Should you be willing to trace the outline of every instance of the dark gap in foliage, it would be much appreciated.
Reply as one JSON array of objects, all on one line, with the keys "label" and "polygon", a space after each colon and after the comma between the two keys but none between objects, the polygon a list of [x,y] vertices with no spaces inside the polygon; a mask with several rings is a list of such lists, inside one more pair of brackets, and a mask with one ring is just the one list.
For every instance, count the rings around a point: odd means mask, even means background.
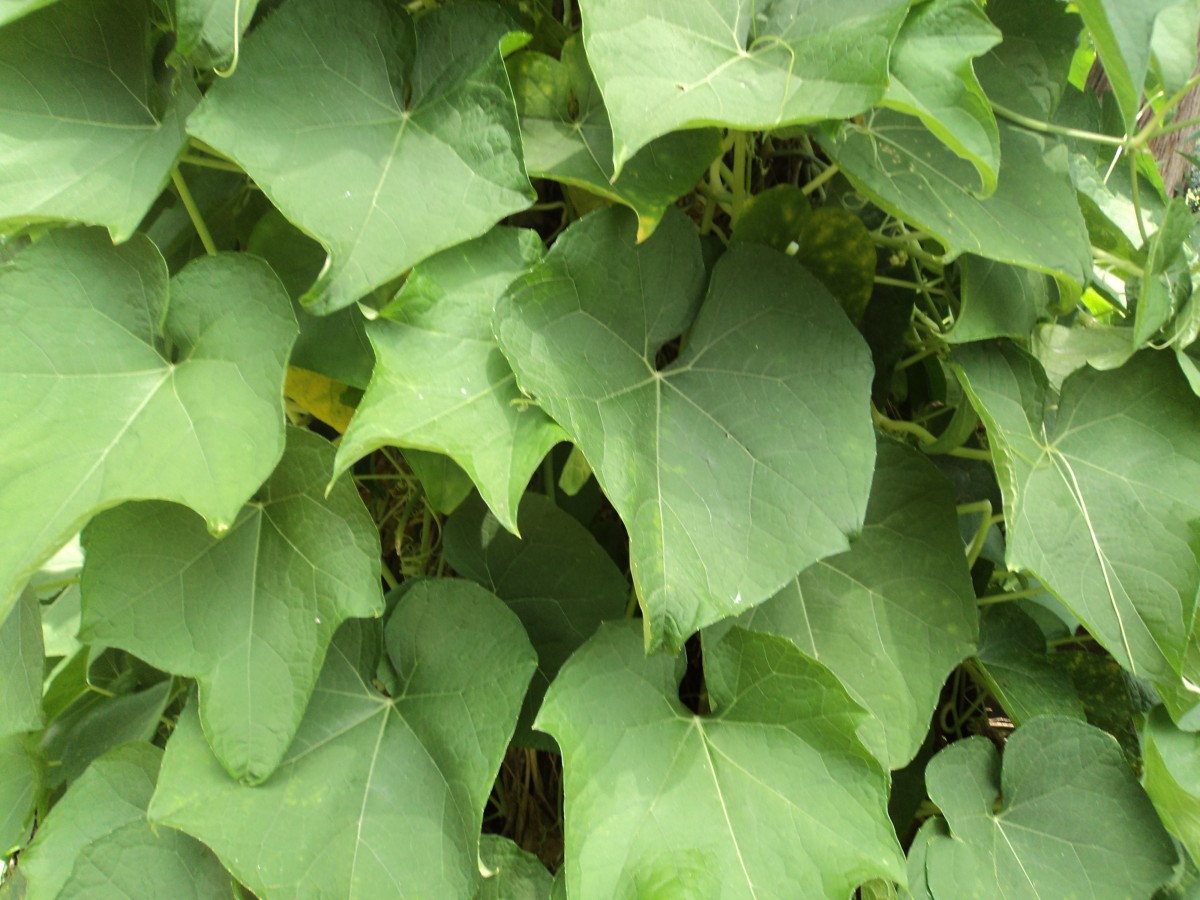
[{"label": "dark gap in foliage", "polygon": [[686,667],[679,686],[678,694],[680,702],[696,715],[708,715],[711,711],[703,673],[703,657],[702,644],[699,634],[693,634],[685,644]]}]

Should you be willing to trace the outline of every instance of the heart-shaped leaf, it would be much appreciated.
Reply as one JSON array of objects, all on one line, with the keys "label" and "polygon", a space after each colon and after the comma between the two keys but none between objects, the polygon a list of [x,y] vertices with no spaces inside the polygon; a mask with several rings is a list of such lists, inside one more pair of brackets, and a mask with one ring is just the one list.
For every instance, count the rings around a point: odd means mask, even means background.
[{"label": "heart-shaped leaf", "polygon": [[214,539],[188,510],[166,503],[127,504],[97,517],[83,534],[87,557],[83,575],[83,640],[127,649],[159,668],[199,680],[199,716],[215,754],[232,776],[253,784],[267,778],[284,755],[301,720],[333,634],[344,618],[380,615],[383,611],[377,530],[350,482],[335,483],[328,497],[323,493],[334,450],[325,440],[309,432],[291,428],[283,460],[223,538]]},{"label": "heart-shaped leaf", "polygon": [[[648,624],[648,645],[676,648],[696,629],[767,599],[801,568],[848,547],[847,535],[860,531],[873,469],[874,441],[867,413],[872,370],[867,348],[828,292],[789,257],[753,243],[732,248],[716,265],[707,301],[691,324],[703,271],[694,229],[681,215],[668,216],[650,240],[636,246],[633,215],[615,209],[595,213],[574,224],[533,272],[514,283],[495,309],[498,339],[523,388],[560,423],[583,453],[629,531],[633,573]],[[687,342],[677,359],[660,367],[657,358],[664,344],[687,328]]]},{"label": "heart-shaped leaf", "polygon": [[49,233],[0,270],[0,346],[5,347],[0,365],[0,505],[0,618],[7,614],[23,582],[96,512],[130,499],[163,499],[191,506],[216,530],[228,529],[243,504],[274,467],[283,450],[282,388],[287,357],[297,329],[285,291],[265,263],[244,255],[200,258],[168,283],[165,263],[150,241],[140,236],[115,249],[99,230],[66,230]]},{"label": "heart-shaped leaf", "polygon": [[[0,178],[0,220],[66,219],[107,226],[118,242],[129,238],[162,190],[187,140],[183,124],[199,96],[189,80],[177,88],[164,90],[155,80],[152,56],[158,33],[151,27],[151,0],[64,0],[0,30]],[[0,22],[9,12],[0,7]]]},{"label": "heart-shaped leaf", "polygon": [[887,775],[854,735],[864,713],[829,672],[782,638],[736,629],[705,656],[705,678],[715,714],[701,718],[679,703],[677,664],[665,655],[644,656],[634,623],[607,624],[566,663],[547,695],[535,727],[552,732],[563,751],[565,777],[566,877],[569,894],[586,897],[651,896],[683,897],[849,896],[857,885],[876,876],[902,881],[903,859],[886,813]]},{"label": "heart-shaped leaf", "polygon": [[340,474],[361,457],[384,445],[443,453],[462,466],[506,528],[516,531],[516,508],[532,474],[548,451],[564,437],[560,428],[539,409],[523,401],[512,371],[496,343],[492,328],[492,307],[509,284],[543,257],[543,247],[535,232],[499,227],[483,237],[441,253],[415,268],[399,295],[367,329],[377,360],[372,380],[339,447],[334,474]]},{"label": "heart-shaped leaf", "polygon": [[955,743],[932,760],[925,773],[930,797],[944,815],[952,836],[931,835],[925,849],[928,886],[934,900],[1005,897],[1018,898],[1086,896],[1107,900],[1149,896],[1170,874],[1176,858],[1174,848],[1115,740],[1100,730],[1069,718],[1039,717],[1018,729],[1006,743],[1002,771],[999,752],[987,738],[974,737]]},{"label": "heart-shaped leaf", "polygon": [[[176,51],[199,68],[230,67],[234,57],[235,46],[240,52],[240,36],[249,24],[258,6],[258,0],[175,0]],[[226,76],[233,71],[225,71]]]},{"label": "heart-shaped leaf", "polygon": [[500,219],[529,205],[532,194],[523,166],[515,109],[499,46],[516,28],[497,4],[457,2],[452,10],[436,9],[414,22],[401,6],[384,0],[347,0],[332,6],[322,0],[295,0],[286,4],[245,41],[236,77],[214,85],[188,123],[188,131],[238,162],[292,222],[321,242],[329,253],[327,264],[302,301],[321,313],[343,308],[439,250],[484,233]]},{"label": "heart-shaped leaf", "polygon": [[[739,625],[788,638],[807,654],[827,666],[872,716],[858,731],[865,744],[890,769],[900,769],[914,757],[923,742],[946,677],[960,661],[973,653],[978,625],[976,606],[953,506],[954,497],[949,483],[917,452],[883,440],[862,533],[845,553],[824,559],[799,573],[780,594],[736,620]],[[706,646],[726,628],[719,624],[706,633]]]},{"label": "heart-shaped leaf", "polygon": [[750,130],[857,115],[878,102],[888,85],[888,51],[907,10],[907,0],[850,0],[844,3],[759,3],[754,0],[717,0],[698,6],[690,0],[581,0],[585,47],[612,122],[615,167],[618,173],[638,150],[660,136],[684,129],[715,125]]},{"label": "heart-shaped leaf", "polygon": [[280,768],[261,786],[245,786],[231,780],[204,742],[194,704],[189,704],[168,744],[159,786],[149,808],[150,821],[182,829],[208,844],[240,881],[260,896],[377,898],[398,896],[469,897],[480,883],[478,857],[482,811],[513,729],[536,658],[516,617],[498,599],[468,581],[419,581],[402,596],[386,628],[386,647],[400,682],[396,696],[386,697],[364,681],[351,654],[335,639],[301,727]]},{"label": "heart-shaped leaf", "polygon": [[612,130],[607,112],[578,38],[571,38],[562,48],[561,62],[537,52],[519,54],[509,64],[520,121],[526,164],[531,177],[544,177],[575,186],[631,207],[638,215],[640,237],[650,236],[670,204],[692,188],[721,151],[721,135],[715,128],[668,133],[637,152],[614,178]]},{"label": "heart-shaped leaf", "polygon": [[163,751],[147,743],[137,742],[119,746],[98,759],[70,789],[39,828],[34,841],[21,857],[21,868],[28,883],[26,900],[51,900],[78,897],[110,898],[145,896],[200,899],[227,895],[231,878],[208,848],[190,837],[168,828],[153,830],[144,816],[159,773]]},{"label": "heart-shaped leaf", "polygon": [[1009,344],[969,346],[956,351],[953,360],[959,378],[984,423],[1003,495],[1009,567],[1027,569],[1066,603],[1114,658],[1134,674],[1174,682],[1183,671],[1188,644],[1195,640],[1193,621],[1200,582],[1196,523],[1200,516],[1200,445],[1193,439],[1200,427],[1200,404],[1171,358],[1153,353],[1139,354],[1113,373],[1083,368],[1067,378],[1056,406],[1038,362]]}]

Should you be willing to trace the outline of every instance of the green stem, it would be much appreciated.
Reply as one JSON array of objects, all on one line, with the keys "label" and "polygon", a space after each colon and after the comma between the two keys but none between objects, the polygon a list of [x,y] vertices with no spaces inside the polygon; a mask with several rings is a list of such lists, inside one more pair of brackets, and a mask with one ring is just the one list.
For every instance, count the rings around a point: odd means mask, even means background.
[{"label": "green stem", "polygon": [[624,618],[629,619],[633,618],[638,606],[638,599],[636,586],[631,588],[629,599],[625,611]]},{"label": "green stem", "polygon": [[978,606],[986,606],[1023,599],[1033,598],[1047,593],[1044,588],[1031,588],[1031,589],[988,595],[978,598],[977,603]]},{"label": "green stem", "polygon": [[172,172],[172,180],[176,190],[208,255],[217,255],[218,251],[210,233],[194,200],[177,166]]},{"label": "green stem", "polygon": [[960,516],[964,515],[984,513],[990,516],[992,511],[992,506],[989,500],[985,499],[978,501],[972,502],[956,506],[956,514]]},{"label": "green stem", "polygon": [[1122,146],[1126,143],[1125,139],[1088,131],[1061,126],[1028,117],[1002,106],[992,103],[992,110],[999,117],[1030,130],[1042,133],[1074,138],[1110,146]]},{"label": "green stem", "polygon": [[966,550],[968,569],[973,567],[982,551],[992,525],[991,520],[991,513],[992,509],[990,501],[984,500],[980,502],[985,505],[982,513],[980,524],[970,544]]},{"label": "green stem", "polygon": [[933,355],[935,355],[941,350],[941,346],[934,346],[922,350],[913,354],[897,363],[893,370],[897,371],[901,371]]},{"label": "green stem", "polygon": [[975,460],[990,463],[992,462],[992,453],[988,450],[972,448],[958,447],[949,451],[947,455],[953,456],[959,458]]},{"label": "green stem", "polygon": [[1200,72],[1191,77],[1176,93],[1172,95],[1128,144],[1129,149],[1133,151],[1139,150],[1159,133],[1167,133],[1160,130],[1161,123],[1196,86],[1200,85]]},{"label": "green stem", "polygon": [[383,580],[388,586],[388,590],[394,590],[399,586],[399,582],[386,563],[381,561],[381,571]]},{"label": "green stem", "polygon": [[709,169],[709,184],[705,192],[706,196],[705,208],[699,232],[702,236],[710,233],[713,227],[713,222],[717,206],[717,196],[720,189],[720,158],[714,160]]},{"label": "green stem", "polygon": [[1073,644],[1095,642],[1095,639],[1089,634],[1075,635],[1062,638],[1047,640],[1046,644],[1048,649],[1052,649]]},{"label": "green stem", "polygon": [[552,453],[547,453],[542,462],[542,469],[543,491],[548,500],[554,505],[557,505],[556,490],[556,482],[553,462]]},{"label": "green stem", "polygon": [[735,139],[733,150],[734,155],[731,190],[733,195],[731,217],[731,226],[735,228],[740,218],[745,205],[747,193],[746,171],[747,167],[748,141],[747,135],[742,132],[738,132]]},{"label": "green stem", "polygon": [[908,434],[917,437],[920,442],[928,444],[936,442],[937,438],[929,431],[913,422],[890,419],[879,411],[873,404],[871,410],[872,418],[875,425],[883,430],[898,434]]},{"label": "green stem", "polygon": [[802,193],[807,196],[811,194],[823,186],[840,172],[840,166],[835,163],[824,169],[821,173],[804,185],[801,189]]},{"label": "green stem", "polygon": [[1144,223],[1140,199],[1139,179],[1135,152],[1128,154],[1131,180],[1131,197],[1134,208],[1137,227],[1143,244],[1147,242],[1147,232]]},{"label": "green stem", "polygon": [[244,170],[239,166],[233,163],[218,159],[201,156],[196,154],[184,153],[180,160],[183,163],[195,166],[240,174],[244,174]]}]

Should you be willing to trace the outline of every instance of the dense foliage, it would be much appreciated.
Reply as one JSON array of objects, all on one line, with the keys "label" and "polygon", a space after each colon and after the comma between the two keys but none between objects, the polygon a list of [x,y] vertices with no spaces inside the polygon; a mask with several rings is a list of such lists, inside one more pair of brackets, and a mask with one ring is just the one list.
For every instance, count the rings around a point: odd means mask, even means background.
[{"label": "dense foliage", "polygon": [[4,897],[852,897],[1178,897],[1200,887],[1200,301],[1195,213],[1164,187],[1149,142],[1194,128],[1176,109],[1195,87],[1200,0],[578,0],[0,0],[0,848]]}]

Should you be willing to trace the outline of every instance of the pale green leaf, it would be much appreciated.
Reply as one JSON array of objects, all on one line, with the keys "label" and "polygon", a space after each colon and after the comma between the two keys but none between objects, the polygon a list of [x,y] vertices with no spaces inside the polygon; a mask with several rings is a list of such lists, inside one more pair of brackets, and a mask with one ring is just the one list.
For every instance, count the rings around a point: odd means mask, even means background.
[{"label": "pale green leaf", "polygon": [[188,123],[189,131],[239,163],[291,221],[322,243],[330,256],[318,279],[302,299],[318,313],[343,308],[435,252],[486,232],[500,219],[529,205],[532,193],[523,168],[516,114],[499,47],[514,28],[497,5],[463,1],[431,12],[414,22],[400,5],[380,0],[348,0],[333,7],[321,0],[295,0],[286,4],[247,39],[235,77],[214,85]]},{"label": "pale green leaf", "polygon": [[[1162,10],[1177,4],[1180,0],[1077,0],[1076,5],[1090,33],[1127,128],[1134,129],[1140,107],[1144,84],[1149,67],[1155,21]],[[1194,45],[1195,34],[1190,39]]]},{"label": "pale green leaf", "polygon": [[888,85],[888,51],[907,10],[907,0],[847,0],[838,4],[789,1],[762,5],[754,0],[717,0],[699,5],[689,0],[581,0],[587,58],[600,86],[612,124],[615,168],[619,172],[638,150],[659,136],[685,129],[714,125],[745,130],[769,129],[785,125],[858,115],[879,101]]},{"label": "pale green leaf", "polygon": [[1055,298],[1055,287],[1052,279],[1038,272],[967,254],[959,260],[959,288],[960,312],[945,339],[951,343],[965,343],[999,337],[1009,337],[1027,341],[1040,318],[1047,316]]},{"label": "pale green leaf", "polygon": [[74,784],[41,825],[33,842],[21,858],[21,867],[27,880],[27,900],[51,900],[81,897],[96,898],[170,897],[174,900],[206,900],[228,894],[231,879],[210,851],[192,838],[168,828],[151,829],[145,815],[159,770],[163,751],[146,743],[125,743],[104,755]]},{"label": "pale green leaf", "polygon": [[129,499],[164,499],[192,506],[216,531],[229,528],[242,505],[273,468],[283,450],[282,389],[286,360],[297,329],[285,292],[266,264],[242,254],[196,259],[169,283],[164,261],[148,240],[139,236],[115,249],[99,230],[63,230],[50,233],[0,269],[0,346],[6,348],[0,363],[0,521],[0,618],[7,614],[23,582],[96,512]]},{"label": "pale green leaf", "polygon": [[1097,323],[1072,327],[1051,323],[1043,323],[1035,328],[1030,348],[1044,369],[1051,387],[1059,391],[1065,379],[1074,372],[1086,366],[1105,371],[1120,368],[1134,354],[1131,328],[1110,326]]},{"label": "pale green leaf", "polygon": [[1143,352],[1112,373],[1083,368],[1065,380],[1056,410],[1042,370],[1035,360],[1010,345],[962,347],[952,358],[962,383],[985,425],[1003,495],[1009,567],[1028,569],[1072,610],[1118,662],[1135,675],[1173,682],[1183,669],[1200,583],[1196,521],[1200,516],[1200,404],[1171,357]]},{"label": "pale green leaf", "polygon": [[497,306],[497,335],[523,389],[561,424],[582,451],[629,531],[633,574],[646,619],[648,646],[678,648],[692,631],[767,599],[801,568],[848,547],[847,536],[860,530],[874,463],[874,439],[867,414],[871,369],[867,348],[826,290],[787,256],[751,243],[732,248],[716,265],[711,288],[678,358],[660,369],[655,362],[661,347],[691,323],[704,272],[693,225],[678,214],[667,217],[651,239],[636,247],[634,217],[614,208],[584,217],[559,238],[544,262],[513,285]]},{"label": "pale green leaf", "polygon": [[582,41],[573,37],[563,46],[561,62],[534,51],[520,54],[509,62],[522,133],[526,164],[531,177],[542,177],[568,184],[631,207],[638,214],[640,235],[648,237],[670,205],[693,187],[721,151],[721,134],[715,128],[668,133],[638,151],[614,178],[612,128],[601,96],[584,55]]},{"label": "pale green leaf", "polygon": [[520,538],[502,529],[501,524],[480,502],[468,503],[445,523],[443,543],[446,560],[456,573],[478,582],[501,598],[520,618],[538,655],[538,668],[525,699],[516,739],[526,745],[557,751],[551,740],[529,729],[547,688],[565,660],[594,633],[601,621],[623,617],[630,589],[619,569],[586,528],[544,496],[530,493],[523,498],[520,510]]},{"label": "pale green leaf", "polygon": [[1003,166],[996,191],[986,198],[976,197],[970,187],[978,177],[970,163],[958,157],[916,119],[883,109],[869,114],[864,124],[845,123],[836,140],[821,141],[857,188],[885,210],[935,236],[952,256],[966,252],[1086,283],[1091,271],[1091,255],[1087,232],[1067,172],[1066,147],[1002,122],[999,128]]},{"label": "pale green leaf", "polygon": [[42,683],[45,653],[43,646],[41,614],[38,600],[32,590],[25,590],[6,620],[0,626],[0,736],[40,729],[44,721],[42,706]]},{"label": "pale green leaf", "polygon": [[198,68],[228,67],[233,60],[235,46],[253,17],[259,0],[175,0],[174,7],[175,13],[176,51]]},{"label": "pale green leaf", "polygon": [[0,25],[5,25],[41,8],[60,1],[58,0],[0,0]]},{"label": "pale green leaf", "polygon": [[155,80],[151,54],[158,36],[150,21],[151,0],[64,0],[0,30],[0,206],[0,221],[72,220],[107,226],[118,242],[129,238],[162,190],[186,142],[184,122],[198,97],[189,80],[165,91]]},{"label": "pale green leaf", "polygon": [[168,744],[159,786],[149,808],[150,821],[182,829],[208,844],[240,881],[260,896],[374,898],[403,896],[470,897],[480,882],[478,858],[482,812],[511,734],[536,658],[516,617],[495,597],[467,581],[420,581],[403,595],[386,628],[387,649],[400,680],[398,693],[388,698],[363,681],[352,659],[335,639],[302,724],[280,768],[261,786],[245,786],[231,780],[204,742],[194,704],[189,704]]},{"label": "pale green leaf", "polygon": [[1147,717],[1142,734],[1142,750],[1145,769],[1143,783],[1164,824],[1182,843],[1194,862],[1200,859],[1200,733],[1180,731],[1162,708],[1157,708]]},{"label": "pale green leaf", "polygon": [[1065,656],[1056,658],[1047,654],[1046,640],[1036,622],[1013,603],[1007,602],[985,610],[981,620],[978,656],[979,673],[983,676],[988,688],[1015,724],[1020,725],[1039,715],[1057,715],[1084,721],[1084,708],[1073,687]]},{"label": "pale green leaf", "polygon": [[1200,29],[1200,3],[1195,0],[1184,0],[1162,10],[1155,19],[1151,42],[1151,68],[1167,93],[1172,94],[1182,89],[1197,69],[1197,34]]},{"label": "pale green leaf", "polygon": [[162,503],[127,504],[97,517],[83,534],[87,557],[83,575],[83,639],[128,650],[161,669],[198,679],[199,715],[214,752],[232,776],[254,784],[268,776],[282,758],[300,722],[332,636],[344,618],[381,615],[379,533],[350,482],[335,484],[327,498],[323,492],[335,451],[326,441],[310,432],[290,428],[287,447],[280,464],[222,538],[212,538],[198,518],[179,506]]},{"label": "pale green leaf", "polygon": [[848,897],[857,885],[874,877],[903,880],[903,860],[886,812],[887,775],[854,735],[864,713],[829,672],[782,638],[736,629],[705,655],[706,685],[715,713],[697,717],[678,700],[678,666],[663,654],[644,656],[635,623],[607,624],[566,663],[549,692],[535,726],[553,733],[563,751],[565,778],[566,879],[569,894],[584,897]]},{"label": "pale green leaf", "polygon": [[1084,723],[1058,717],[1039,717],[1018,729],[1006,742],[1002,772],[999,752],[988,739],[976,736],[949,746],[930,762],[926,775],[930,796],[945,816],[952,837],[931,836],[926,848],[928,885],[934,898],[949,900],[1004,897],[1014,900],[1084,896],[1098,900],[1123,900],[1147,896],[1170,875],[1176,852],[1113,737]]},{"label": "pale green leaf", "polygon": [[1000,160],[999,136],[995,119],[972,66],[972,60],[1001,42],[1001,34],[974,0],[930,0],[913,7],[897,35],[890,61],[891,80],[881,105],[919,117],[924,124],[955,153],[975,166],[982,186],[976,193],[985,196],[995,191]]},{"label": "pale green leaf", "polygon": [[[911,760],[922,744],[946,677],[960,661],[973,653],[978,625],[975,601],[956,520],[952,487],[921,454],[886,440],[881,443],[864,529],[847,552],[820,561],[801,572],[778,595],[735,621],[742,626],[786,637],[833,672],[855,700],[872,714],[858,730],[863,743],[890,769],[899,769]],[[705,636],[725,631],[720,624]]]},{"label": "pale green leaf", "polygon": [[532,474],[548,451],[564,437],[561,430],[538,408],[526,402],[492,332],[492,307],[510,283],[542,258],[543,248],[535,232],[500,228],[483,237],[441,253],[415,268],[399,295],[367,329],[377,360],[372,380],[338,449],[335,476],[373,450],[387,445],[438,452],[449,456],[467,472],[492,510],[509,530],[516,530],[516,508]]},{"label": "pale green leaf", "polygon": [[995,105],[1038,120],[1049,120],[1057,107],[1066,87],[1081,28],[1079,17],[1067,4],[1051,0],[988,0],[986,14],[1003,35],[1003,41],[975,62],[974,67],[986,95]]},{"label": "pale green leaf", "polygon": [[538,858],[522,850],[510,840],[496,835],[484,834],[480,843],[480,865],[484,880],[474,900],[550,900],[553,877]]},{"label": "pale green leaf", "polygon": [[44,787],[44,763],[38,751],[36,737],[19,733],[0,736],[0,856],[6,856],[23,846],[29,837],[36,807]]}]

